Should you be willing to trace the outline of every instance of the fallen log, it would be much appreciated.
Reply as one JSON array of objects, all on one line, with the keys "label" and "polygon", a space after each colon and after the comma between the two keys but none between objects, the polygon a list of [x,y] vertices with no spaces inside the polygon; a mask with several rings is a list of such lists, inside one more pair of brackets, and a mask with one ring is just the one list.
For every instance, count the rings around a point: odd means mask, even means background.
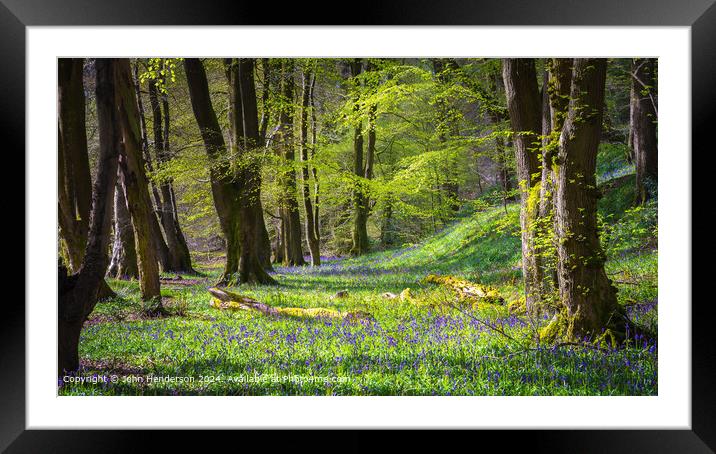
[{"label": "fallen log", "polygon": [[212,296],[211,306],[217,309],[224,310],[253,310],[271,316],[283,316],[303,318],[325,318],[351,320],[352,321],[373,319],[372,315],[363,311],[341,311],[325,308],[274,307],[258,301],[252,298],[227,291],[219,288],[214,287],[207,290]]},{"label": "fallen log", "polygon": [[491,287],[475,283],[452,276],[442,276],[430,274],[423,281],[427,283],[442,285],[456,292],[460,299],[476,302],[482,302],[496,304],[504,304],[504,299],[500,296],[498,291]]}]

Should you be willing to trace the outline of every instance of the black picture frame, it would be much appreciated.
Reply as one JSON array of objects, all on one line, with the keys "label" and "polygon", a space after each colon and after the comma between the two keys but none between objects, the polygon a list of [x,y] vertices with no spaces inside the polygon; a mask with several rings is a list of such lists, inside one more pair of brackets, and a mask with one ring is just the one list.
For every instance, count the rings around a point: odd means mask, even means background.
[{"label": "black picture frame", "polygon": [[[127,0],[63,0],[0,0],[0,97],[4,152],[19,157],[25,149],[25,28],[34,25],[297,25],[446,25],[657,26],[690,26],[692,39],[692,149],[713,153],[712,133],[716,100],[716,7],[713,0],[609,0],[591,1],[557,0],[526,1],[514,0],[450,0],[441,2],[400,0],[390,2],[368,1],[351,10],[334,4],[325,5],[334,16],[319,19],[322,4],[311,2],[309,8],[298,2],[268,9],[265,2],[175,0],[171,2]],[[691,430],[579,430],[519,431],[509,434],[499,431],[483,431],[463,437],[473,440],[475,449],[495,443],[513,450],[523,447],[532,451],[567,452],[714,452],[716,448],[716,398],[715,383],[716,343],[711,334],[714,317],[712,298],[701,299],[693,297],[691,302],[692,320],[692,413]],[[25,306],[6,298],[0,317],[0,448],[12,452],[124,452],[138,447],[169,446],[168,441],[184,443],[191,439],[213,442],[228,438],[235,447],[245,444],[244,435],[236,436],[225,430],[220,435],[167,431],[148,436],[147,431],[46,431],[25,429]],[[372,447],[368,433],[334,431],[331,437],[342,441],[339,448],[363,451]],[[302,435],[268,436],[259,434],[273,449],[283,442],[295,448],[306,438]],[[424,442],[425,432],[400,433],[395,443],[403,448]],[[693,262],[692,283],[707,282],[708,266],[699,266]],[[312,448],[322,444],[335,448],[334,441],[310,434]],[[452,435],[438,434],[437,438],[447,443],[458,439]],[[697,224],[692,217],[692,238],[698,238]],[[704,172],[705,166],[701,163],[691,169]],[[701,192],[694,183],[691,191],[696,196]],[[709,181],[694,174],[693,181]]]}]

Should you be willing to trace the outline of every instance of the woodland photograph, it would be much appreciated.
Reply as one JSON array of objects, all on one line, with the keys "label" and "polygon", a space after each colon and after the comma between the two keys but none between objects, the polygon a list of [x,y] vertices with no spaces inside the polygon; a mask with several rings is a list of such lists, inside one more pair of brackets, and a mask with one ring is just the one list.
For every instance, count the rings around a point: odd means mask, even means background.
[{"label": "woodland photograph", "polygon": [[178,58],[58,58],[57,62],[57,395],[232,395],[658,396],[658,60],[654,58]]}]

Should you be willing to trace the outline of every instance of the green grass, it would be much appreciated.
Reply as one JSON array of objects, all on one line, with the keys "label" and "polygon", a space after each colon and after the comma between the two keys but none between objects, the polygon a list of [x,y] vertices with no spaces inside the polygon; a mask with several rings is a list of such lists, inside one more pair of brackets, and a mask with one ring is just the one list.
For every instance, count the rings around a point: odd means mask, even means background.
[{"label": "green grass", "polygon": [[[84,376],[117,376],[117,383],[66,383],[59,387],[60,395],[169,395],[173,394],[246,395],[655,395],[657,391],[657,351],[655,341],[634,337],[628,346],[605,353],[582,347],[523,349],[520,345],[527,344],[535,328],[547,322],[548,317],[532,322],[509,313],[506,306],[486,304],[477,309],[459,311],[443,303],[454,299],[450,290],[420,283],[427,274],[452,274],[497,287],[508,302],[520,297],[519,207],[511,204],[506,210],[497,206],[461,218],[448,228],[418,244],[352,259],[327,259],[322,267],[276,268],[277,287],[247,286],[231,289],[271,305],[285,307],[320,307],[368,311],[375,319],[356,323],[322,319],[274,318],[246,311],[224,312],[210,307],[206,288],[218,277],[222,263],[216,260],[196,264],[202,274],[193,285],[163,284],[162,293],[171,316],[157,319],[142,318],[136,282],[109,281],[119,297],[99,303],[82,332],[80,348]],[[634,247],[608,249],[607,271],[617,283],[620,303],[626,305],[635,321],[656,329],[656,250],[646,241]],[[627,215],[624,209],[620,215],[633,227],[610,230],[614,244],[622,244],[633,228],[655,222],[644,209]],[[130,382],[128,377],[146,376],[191,377],[182,383]],[[382,299],[382,292],[397,293],[410,287],[417,303]],[[484,325],[483,321],[499,327],[516,341],[510,340]],[[338,290],[348,290],[347,298],[330,299]]]}]

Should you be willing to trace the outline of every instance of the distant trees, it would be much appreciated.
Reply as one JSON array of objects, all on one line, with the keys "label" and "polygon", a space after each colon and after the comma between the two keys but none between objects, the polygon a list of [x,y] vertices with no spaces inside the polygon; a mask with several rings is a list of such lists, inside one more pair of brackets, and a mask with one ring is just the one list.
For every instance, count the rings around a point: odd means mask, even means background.
[{"label": "distant trees", "polygon": [[[458,119],[459,115],[454,107],[443,93],[439,93],[435,100],[436,120],[436,126],[439,143],[445,144],[449,138],[453,138],[459,136]],[[444,174],[444,181],[440,186],[450,210],[455,211],[460,209],[459,192],[459,185],[457,181],[457,163],[452,153],[446,151],[444,160],[439,171]],[[459,71],[459,66],[454,59],[446,58],[432,58],[431,61],[437,84],[448,87],[456,83],[454,74]]]}]

